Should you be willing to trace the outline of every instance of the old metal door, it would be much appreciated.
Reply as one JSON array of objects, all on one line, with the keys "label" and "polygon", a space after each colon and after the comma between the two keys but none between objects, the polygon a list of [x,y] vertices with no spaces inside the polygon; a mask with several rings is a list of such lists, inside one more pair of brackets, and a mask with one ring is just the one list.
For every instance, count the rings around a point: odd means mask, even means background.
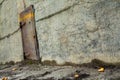
[{"label": "old metal door", "polygon": [[30,6],[24,10],[24,11],[20,13],[20,24],[22,35],[23,45],[24,57],[27,59],[38,60],[39,58],[39,50],[37,41],[37,37],[35,25],[34,10],[33,5]]}]

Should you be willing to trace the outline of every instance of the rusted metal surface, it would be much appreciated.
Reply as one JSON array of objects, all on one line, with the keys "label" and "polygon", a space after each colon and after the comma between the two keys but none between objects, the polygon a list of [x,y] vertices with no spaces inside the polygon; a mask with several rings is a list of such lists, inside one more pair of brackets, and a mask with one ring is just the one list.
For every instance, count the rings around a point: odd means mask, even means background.
[{"label": "rusted metal surface", "polygon": [[20,19],[19,17],[21,30],[22,33],[23,47],[24,54],[26,59],[38,60],[39,58],[39,52],[37,42],[36,30],[35,25],[34,13],[34,9],[32,5],[31,6],[27,8],[22,12],[20,14]]}]

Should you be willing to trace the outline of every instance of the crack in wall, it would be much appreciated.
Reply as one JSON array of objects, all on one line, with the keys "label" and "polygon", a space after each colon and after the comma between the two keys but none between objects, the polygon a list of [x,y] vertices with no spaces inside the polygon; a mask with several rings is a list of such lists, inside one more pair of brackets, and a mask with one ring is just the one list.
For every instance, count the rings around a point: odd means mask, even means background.
[{"label": "crack in wall", "polygon": [[[77,5],[79,4],[75,3],[74,4],[63,9],[59,11],[58,11],[55,13],[49,15],[35,21],[37,22],[50,18],[56,15],[61,13],[70,9],[76,5]],[[2,40],[6,38],[8,38],[15,34],[16,33],[21,29],[19,28],[13,32],[6,35],[2,37],[0,37],[0,40]],[[7,0],[3,0],[2,2],[1,0],[0,7],[5,1]]]},{"label": "crack in wall", "polygon": [[[2,37],[0,35],[0,41],[6,39],[4,38],[8,38],[12,36],[20,30],[20,28],[17,29],[11,33],[8,34]],[[8,0],[2,0],[0,3],[0,11],[1,13],[1,8],[4,2]]]},{"label": "crack in wall", "polygon": [[7,0],[2,0],[0,4],[0,7],[5,1]]},{"label": "crack in wall", "polygon": [[76,5],[78,5],[78,3],[76,3],[72,5],[65,8],[54,13],[49,15],[35,21],[37,22],[50,18],[61,13],[70,9]]},{"label": "crack in wall", "polygon": [[[2,0],[0,3],[0,12],[1,12],[1,10],[2,4],[7,0]],[[0,13],[0,14],[1,14],[1,13]]]},{"label": "crack in wall", "polygon": [[50,18],[56,15],[61,13],[70,9],[76,5],[80,5],[79,2],[90,3],[96,3],[97,1],[96,2],[92,2],[88,1],[89,2],[81,1],[77,0],[79,1],[75,3],[74,4],[67,7],[63,9],[51,14],[37,20],[35,21],[37,22]]},{"label": "crack in wall", "polygon": [[0,37],[0,41],[6,38],[8,38],[15,34],[16,33],[21,29],[19,28],[13,32],[6,35],[2,37]]}]

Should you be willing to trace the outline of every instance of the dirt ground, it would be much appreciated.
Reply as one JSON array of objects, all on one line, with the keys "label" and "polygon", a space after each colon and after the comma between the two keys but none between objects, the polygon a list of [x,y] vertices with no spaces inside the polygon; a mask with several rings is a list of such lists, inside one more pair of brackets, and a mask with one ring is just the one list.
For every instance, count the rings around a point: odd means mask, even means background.
[{"label": "dirt ground", "polygon": [[[84,63],[84,66],[76,65],[72,66],[68,65],[64,65],[60,66],[52,64],[47,65],[45,64],[29,62],[20,62],[22,63],[18,63],[14,64],[15,63],[9,64],[9,63],[4,65],[0,65],[0,80],[5,77],[9,80],[120,80],[120,67],[117,67],[113,65],[107,65],[109,64],[105,65],[101,64],[103,67],[104,65],[105,71],[103,72],[98,72],[98,68],[100,67],[100,63],[99,65],[95,64],[95,61],[94,63],[95,65],[90,66],[92,64],[88,64],[89,66],[86,66]],[[6,79],[3,79],[4,80]]]}]

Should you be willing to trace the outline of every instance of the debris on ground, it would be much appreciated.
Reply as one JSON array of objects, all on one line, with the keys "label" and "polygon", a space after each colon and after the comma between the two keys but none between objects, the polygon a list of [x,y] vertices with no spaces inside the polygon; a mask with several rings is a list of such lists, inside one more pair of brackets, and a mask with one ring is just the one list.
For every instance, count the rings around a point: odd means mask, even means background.
[{"label": "debris on ground", "polygon": [[97,70],[100,72],[104,72],[105,69],[102,67],[101,67]]},{"label": "debris on ground", "polygon": [[13,68],[12,71],[18,70],[17,69],[17,68]]},{"label": "debris on ground", "polygon": [[2,80],[8,80],[8,78],[7,77],[3,77]]},{"label": "debris on ground", "polygon": [[88,67],[90,65],[86,66],[74,66],[66,65],[62,66],[56,65],[47,65],[43,64],[45,65],[38,63],[39,62],[34,63],[30,61],[25,62],[19,63],[18,63],[10,65],[5,64],[5,66],[3,65],[0,66],[0,80],[9,80],[7,79],[12,80],[120,80],[120,67],[115,67],[109,68],[107,65],[107,67],[103,65],[101,65],[102,66],[104,67],[100,67],[100,65],[99,66],[98,64],[96,69],[95,67],[96,66],[94,63],[94,67]]}]

